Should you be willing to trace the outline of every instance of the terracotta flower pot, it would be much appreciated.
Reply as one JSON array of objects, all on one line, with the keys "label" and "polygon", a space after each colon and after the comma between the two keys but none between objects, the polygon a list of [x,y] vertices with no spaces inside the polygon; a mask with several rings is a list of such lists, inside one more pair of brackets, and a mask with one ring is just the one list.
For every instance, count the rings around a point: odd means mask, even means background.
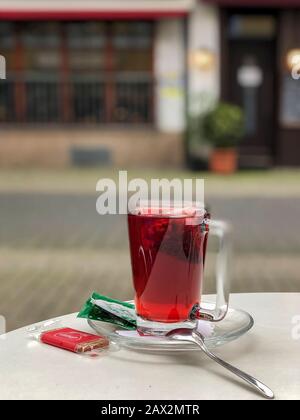
[{"label": "terracotta flower pot", "polygon": [[236,172],[238,163],[238,154],[236,148],[216,148],[212,153],[210,160],[210,170],[216,173],[223,174],[231,174]]}]

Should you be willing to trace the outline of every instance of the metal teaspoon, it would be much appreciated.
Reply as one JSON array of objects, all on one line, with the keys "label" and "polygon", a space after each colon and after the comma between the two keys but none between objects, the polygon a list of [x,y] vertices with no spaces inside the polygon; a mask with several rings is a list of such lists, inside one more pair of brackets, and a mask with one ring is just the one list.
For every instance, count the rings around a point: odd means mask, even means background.
[{"label": "metal teaspoon", "polygon": [[205,354],[210,358],[237,376],[242,379],[257,390],[261,394],[267,399],[274,399],[275,397],[273,391],[265,385],[253,377],[235,367],[224,361],[218,357],[209,350],[205,344],[203,335],[196,330],[185,328],[180,328],[170,331],[167,335],[168,338],[180,341],[187,341],[192,342],[198,345]]}]

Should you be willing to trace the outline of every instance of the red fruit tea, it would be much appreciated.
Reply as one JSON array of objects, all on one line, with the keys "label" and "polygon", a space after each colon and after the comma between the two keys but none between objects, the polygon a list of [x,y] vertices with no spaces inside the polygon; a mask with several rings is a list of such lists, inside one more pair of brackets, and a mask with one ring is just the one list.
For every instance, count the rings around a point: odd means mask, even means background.
[{"label": "red fruit tea", "polygon": [[174,323],[188,320],[194,306],[199,304],[202,289],[203,271],[206,251],[208,228],[206,222],[209,214],[205,213],[200,216],[194,213],[188,214],[165,214],[159,215],[155,214],[150,210],[128,215],[128,223],[133,279],[135,291],[135,300],[137,315],[146,320],[167,323]]}]

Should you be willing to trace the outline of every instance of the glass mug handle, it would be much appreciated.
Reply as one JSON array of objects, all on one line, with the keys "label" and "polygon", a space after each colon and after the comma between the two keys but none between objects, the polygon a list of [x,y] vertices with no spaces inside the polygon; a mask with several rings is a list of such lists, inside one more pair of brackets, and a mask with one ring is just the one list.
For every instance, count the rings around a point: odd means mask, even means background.
[{"label": "glass mug handle", "polygon": [[228,311],[230,291],[230,275],[229,271],[231,264],[231,253],[232,249],[231,238],[231,230],[230,225],[222,221],[210,220],[206,220],[205,224],[209,226],[209,234],[218,238],[219,246],[219,250],[216,263],[216,303],[209,303],[201,304],[192,310],[191,318],[194,319],[204,320],[212,322],[218,322],[224,319]]}]

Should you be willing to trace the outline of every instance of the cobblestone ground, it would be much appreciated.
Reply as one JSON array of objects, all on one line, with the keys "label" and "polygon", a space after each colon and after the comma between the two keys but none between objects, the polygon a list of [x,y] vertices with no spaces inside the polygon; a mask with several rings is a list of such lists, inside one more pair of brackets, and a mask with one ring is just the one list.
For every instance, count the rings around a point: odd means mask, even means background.
[{"label": "cobblestone ground", "polygon": [[[78,310],[83,302],[93,290],[123,299],[130,299],[133,293],[130,278],[130,269],[127,239],[126,218],[118,216],[109,216],[101,217],[96,214],[95,207],[96,196],[92,194],[18,193],[0,192],[0,199],[0,313],[6,317],[8,330],[43,319]],[[300,261],[298,254],[300,247],[300,197],[289,196],[284,198],[276,197],[224,197],[209,196],[208,203],[214,216],[232,221],[235,233],[235,253],[232,290],[236,292],[281,291],[300,291]],[[213,254],[209,254],[205,286],[205,292],[213,292]]]}]

